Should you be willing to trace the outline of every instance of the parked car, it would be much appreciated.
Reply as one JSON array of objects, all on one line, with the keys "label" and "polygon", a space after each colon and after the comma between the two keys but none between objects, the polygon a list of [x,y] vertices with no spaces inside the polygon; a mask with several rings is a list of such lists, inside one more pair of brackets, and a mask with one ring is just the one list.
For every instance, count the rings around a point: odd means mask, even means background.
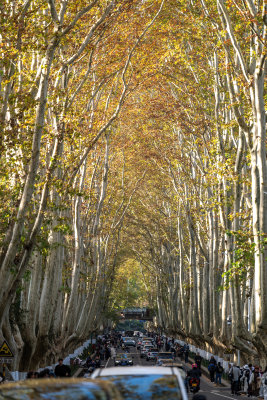
[{"label": "parked car", "polygon": [[141,366],[125,368],[117,367],[95,370],[91,377],[94,378],[107,380],[115,384],[122,396],[126,400],[154,400],[158,399],[163,400],[188,400],[187,394],[183,380],[177,368],[157,367]]},{"label": "parked car", "polygon": [[131,357],[127,354],[121,354],[117,356],[114,361],[115,366],[124,366],[133,365],[133,361]]},{"label": "parked car", "polygon": [[20,399],[27,400],[39,400],[43,399],[64,400],[112,400],[122,400],[122,397],[118,389],[110,382],[105,382],[102,380],[91,380],[68,378],[61,379],[37,379],[22,381],[0,385],[0,400],[16,400]]}]

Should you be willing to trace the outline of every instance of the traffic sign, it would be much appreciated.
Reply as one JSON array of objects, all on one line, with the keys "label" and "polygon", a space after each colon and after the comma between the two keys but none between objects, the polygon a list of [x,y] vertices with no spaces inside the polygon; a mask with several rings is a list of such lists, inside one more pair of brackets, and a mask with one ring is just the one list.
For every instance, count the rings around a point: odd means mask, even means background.
[{"label": "traffic sign", "polygon": [[5,358],[1,357],[0,360],[0,364],[5,364],[12,363],[13,362],[13,358]]},{"label": "traffic sign", "polygon": [[0,358],[11,359],[9,358],[14,358],[14,356],[9,346],[5,340],[0,348]]}]

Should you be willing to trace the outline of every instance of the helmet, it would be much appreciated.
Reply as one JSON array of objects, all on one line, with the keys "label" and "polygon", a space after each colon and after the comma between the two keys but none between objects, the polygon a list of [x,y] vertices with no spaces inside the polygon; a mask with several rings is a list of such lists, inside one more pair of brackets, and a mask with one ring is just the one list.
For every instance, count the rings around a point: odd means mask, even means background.
[{"label": "helmet", "polygon": [[192,368],[197,368],[197,364],[195,363],[193,363],[192,366]]}]

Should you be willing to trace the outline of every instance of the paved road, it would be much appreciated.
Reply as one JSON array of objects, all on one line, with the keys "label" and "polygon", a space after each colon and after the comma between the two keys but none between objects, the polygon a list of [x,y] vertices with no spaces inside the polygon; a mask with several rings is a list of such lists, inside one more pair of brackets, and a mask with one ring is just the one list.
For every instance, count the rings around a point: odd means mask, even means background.
[{"label": "paved road", "polygon": [[[201,388],[199,393],[204,394],[207,400],[222,400],[229,399],[234,400],[232,399],[252,400],[253,398],[245,396],[240,396],[232,395],[231,392],[230,387],[219,387],[212,383],[210,381],[207,377],[202,375],[201,380]],[[134,365],[148,365],[152,366],[156,363],[153,361],[146,361],[146,359],[140,357],[140,352],[131,346],[129,354],[133,357],[133,361]],[[105,367],[111,367],[115,365],[112,359],[110,359],[106,362]],[[122,349],[118,349],[116,353],[123,353]],[[192,398],[193,396],[190,392],[189,396],[189,400],[193,399]],[[176,361],[180,362],[180,358]],[[186,367],[188,370],[188,363]]]}]

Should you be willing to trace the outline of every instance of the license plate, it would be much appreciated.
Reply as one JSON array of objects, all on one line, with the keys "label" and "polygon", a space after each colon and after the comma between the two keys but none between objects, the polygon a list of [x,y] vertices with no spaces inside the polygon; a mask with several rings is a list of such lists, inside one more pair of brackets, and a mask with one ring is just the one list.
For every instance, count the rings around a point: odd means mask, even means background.
[{"label": "license plate", "polygon": [[193,383],[192,386],[195,387],[198,385],[195,383]]}]

